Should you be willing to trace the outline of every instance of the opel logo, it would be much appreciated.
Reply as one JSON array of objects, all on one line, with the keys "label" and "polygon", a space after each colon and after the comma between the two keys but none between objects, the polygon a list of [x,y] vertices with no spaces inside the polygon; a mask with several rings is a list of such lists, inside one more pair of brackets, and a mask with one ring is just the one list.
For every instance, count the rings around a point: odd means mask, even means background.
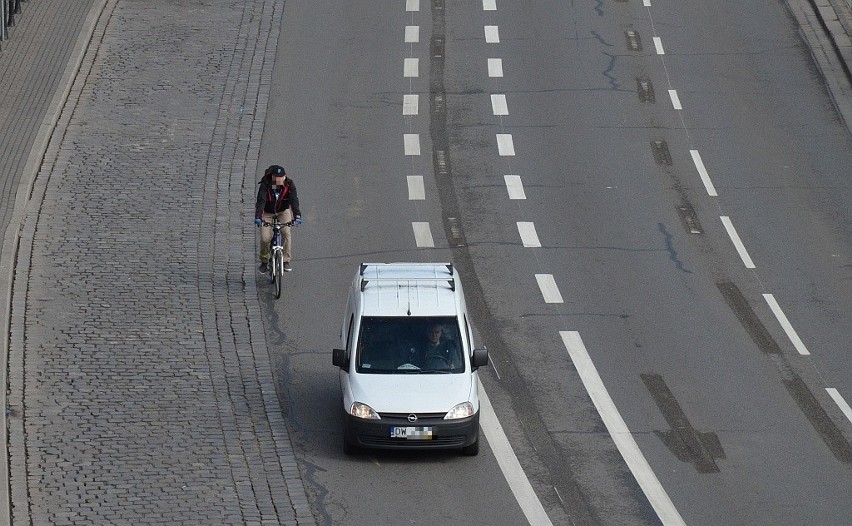
[{"label": "opel logo", "polygon": [[407,418],[408,421],[412,423],[416,422],[418,419],[417,415],[415,414],[409,414]]}]

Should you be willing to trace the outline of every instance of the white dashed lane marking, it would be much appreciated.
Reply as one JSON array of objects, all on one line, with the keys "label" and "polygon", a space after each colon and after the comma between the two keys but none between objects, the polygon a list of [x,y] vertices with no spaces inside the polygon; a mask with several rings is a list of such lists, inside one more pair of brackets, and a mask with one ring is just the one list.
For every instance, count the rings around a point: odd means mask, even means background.
[{"label": "white dashed lane marking", "polygon": [[483,0],[482,5],[483,3],[483,10],[488,11],[497,11],[496,0]]},{"label": "white dashed lane marking", "polygon": [[787,335],[800,355],[810,355],[810,353],[785,315],[777,301],[772,294],[762,294],[773,313],[774,314]]},{"label": "white dashed lane marking", "polygon": [[506,98],[505,94],[492,94],[491,98],[493,113],[496,116],[504,116],[508,115],[508,110]]},{"label": "white dashed lane marking", "polygon": [[563,303],[563,299],[556,284],[555,280],[552,274],[536,274],[535,276],[545,302],[548,303]]},{"label": "white dashed lane marking", "polygon": [[516,175],[505,175],[504,178],[510,200],[522,200],[526,199],[524,188],[520,176]]},{"label": "white dashed lane marking", "polygon": [[403,115],[417,115],[419,111],[419,95],[415,94],[407,94],[403,96]]},{"label": "white dashed lane marking", "polygon": [[533,222],[517,222],[517,227],[524,247],[541,247],[541,245]]},{"label": "white dashed lane marking", "polygon": [[681,102],[680,101],[677,93],[676,90],[668,90],[673,106],[675,110],[682,110]]},{"label": "white dashed lane marking", "polygon": [[420,3],[419,0],[406,0],[406,11],[411,12],[419,11],[420,7],[419,8]]},{"label": "white dashed lane marking", "polygon": [[496,134],[497,141],[498,145],[498,151],[500,156],[514,156],[515,152],[512,135],[510,134]]},{"label": "white dashed lane marking", "polygon": [[419,73],[419,58],[404,58],[404,78],[414,78],[418,77]]},{"label": "white dashed lane marking", "polygon": [[728,216],[720,216],[721,220],[745,266],[750,269],[756,268],[745,247],[731,221]]},{"label": "white dashed lane marking", "polygon": [[419,43],[419,26],[411,25],[413,26],[406,26],[405,31],[405,43]]},{"label": "white dashed lane marking", "polygon": [[484,26],[484,31],[485,35],[486,43],[498,43],[500,42],[498,26]]},{"label": "white dashed lane marking", "polygon": [[849,405],[835,388],[825,388],[828,393],[838,406],[849,421],[852,423],[852,409]]},{"label": "white dashed lane marking", "polygon": [[501,78],[505,75],[503,75],[502,59],[498,58],[489,58],[487,62],[488,66],[488,71],[489,77],[496,78]]},{"label": "white dashed lane marking", "polygon": [[653,40],[657,54],[659,55],[663,55],[665,54],[660,37],[653,37]]},{"label": "white dashed lane marking", "polygon": [[702,181],[709,195],[714,197],[718,195],[714,186],[704,165],[698,150],[689,150],[694,163]]},{"label": "white dashed lane marking", "polygon": [[416,246],[422,248],[432,248],[435,246],[429,223],[427,222],[413,222],[412,225],[416,242]]},{"label": "white dashed lane marking", "polygon": [[408,196],[409,200],[425,200],[425,189],[423,180],[423,176],[415,175],[413,176],[407,176],[408,190]]},{"label": "white dashed lane marking", "polygon": [[404,143],[405,155],[410,156],[418,156],[421,154],[420,145],[419,134],[404,134]]}]

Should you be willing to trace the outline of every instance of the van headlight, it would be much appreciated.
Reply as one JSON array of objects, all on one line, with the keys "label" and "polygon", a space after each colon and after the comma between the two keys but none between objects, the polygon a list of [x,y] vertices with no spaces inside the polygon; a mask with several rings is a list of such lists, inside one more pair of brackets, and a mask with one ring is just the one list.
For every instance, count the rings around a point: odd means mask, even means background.
[{"label": "van headlight", "polygon": [[444,420],[450,420],[466,418],[474,415],[474,410],[473,405],[469,402],[465,402],[455,406],[445,415]]},{"label": "van headlight", "polygon": [[350,414],[355,417],[363,419],[380,419],[379,415],[369,406],[365,404],[358,402],[354,402],[350,408]]}]

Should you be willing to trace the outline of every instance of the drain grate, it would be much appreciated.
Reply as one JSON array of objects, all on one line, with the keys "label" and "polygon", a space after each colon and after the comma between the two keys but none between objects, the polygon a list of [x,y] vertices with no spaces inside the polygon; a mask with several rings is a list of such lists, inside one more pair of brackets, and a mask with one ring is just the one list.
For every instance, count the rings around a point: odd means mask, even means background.
[{"label": "drain grate", "polygon": [[636,78],[637,86],[637,90],[640,102],[646,102],[655,103],[655,94],[653,84],[651,80],[646,78]]},{"label": "drain grate", "polygon": [[625,32],[626,39],[628,48],[632,51],[642,51],[642,47],[641,38],[638,32],[631,30],[629,30]]},{"label": "drain grate", "polygon": [[667,166],[672,166],[672,158],[668,147],[666,141],[654,140],[656,141],[651,141],[651,145],[654,159],[658,165]]}]

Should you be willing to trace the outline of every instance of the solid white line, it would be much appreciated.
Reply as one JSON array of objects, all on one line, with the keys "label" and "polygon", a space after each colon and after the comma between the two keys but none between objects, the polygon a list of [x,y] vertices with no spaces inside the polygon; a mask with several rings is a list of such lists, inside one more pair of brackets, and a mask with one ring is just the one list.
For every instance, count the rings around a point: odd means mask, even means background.
[{"label": "solid white line", "polygon": [[498,145],[498,152],[500,156],[514,156],[515,153],[512,136],[511,134],[496,134],[497,141]]},{"label": "solid white line", "polygon": [[500,41],[499,34],[499,30],[498,26],[484,26],[484,31],[485,35],[486,43],[499,43]]},{"label": "solid white line", "polygon": [[419,111],[419,95],[415,94],[407,94],[403,96],[403,115],[417,115]]},{"label": "solid white line", "polygon": [[506,98],[505,94],[492,94],[491,98],[493,113],[496,116],[503,116],[508,115],[508,110]]},{"label": "solid white line", "polygon": [[737,251],[746,267],[751,269],[756,268],[745,247],[731,221],[728,216],[719,216],[724,225]]},{"label": "solid white line", "polygon": [[419,4],[419,0],[406,0],[406,11],[419,11],[420,9]]},{"label": "solid white line", "polygon": [[497,11],[496,0],[482,0],[483,10],[488,11]]},{"label": "solid white line", "polygon": [[430,226],[428,222],[413,222],[412,225],[414,233],[416,244],[417,247],[426,248],[434,247],[434,240],[431,231]]},{"label": "solid white line", "polygon": [[419,26],[413,25],[411,26],[405,26],[405,43],[419,43]]},{"label": "solid white line", "polygon": [[499,78],[504,76],[503,71],[502,63],[502,59],[498,58],[489,58],[487,62],[488,64],[488,71],[489,77],[495,77]]},{"label": "solid white line", "polygon": [[660,37],[653,37],[653,41],[658,55],[663,55],[665,54]]},{"label": "solid white line", "polygon": [[419,73],[419,58],[404,58],[404,78],[418,77]]},{"label": "solid white line", "polygon": [[605,387],[590,357],[578,332],[574,331],[560,331],[560,335],[580,377],[612,439],[641,488],[664,525],[685,525],[684,521],[645,458]]},{"label": "solid white line", "polygon": [[[839,393],[836,388],[826,388],[826,390],[850,422],[852,424],[852,409],[849,405]],[[490,438],[489,441],[490,444]]]},{"label": "solid white line", "polygon": [[524,247],[540,247],[542,246],[539,239],[533,222],[517,222],[517,227]]},{"label": "solid white line", "polygon": [[419,156],[421,152],[420,147],[419,134],[404,134],[404,143],[405,155],[415,156]]},{"label": "solid white line", "polygon": [[525,193],[521,179],[521,177],[517,175],[504,175],[504,179],[510,200],[525,200],[526,198]]},{"label": "solid white line", "polygon": [[560,293],[552,274],[536,274],[535,276],[542,294],[546,303],[563,303],[563,299]]},{"label": "solid white line", "polygon": [[668,90],[673,106],[675,110],[682,110],[682,107],[677,93],[676,90]]},{"label": "solid white line", "polygon": [[763,296],[782,327],[789,338],[800,355],[810,355],[810,353],[791,324],[778,303],[772,294],[763,294]]},{"label": "solid white line", "polygon": [[718,195],[700,156],[699,152],[696,150],[690,150],[691,155],[697,170],[704,185],[707,191],[710,196],[716,196]]},{"label": "solid white line", "polygon": [[423,177],[418,175],[408,176],[407,177],[409,200],[425,200],[425,191]]},{"label": "solid white line", "polygon": [[480,426],[504,476],[523,513],[531,525],[551,526],[552,524],[523,470],[495,413],[483,385],[479,382],[478,387],[480,403]]}]

